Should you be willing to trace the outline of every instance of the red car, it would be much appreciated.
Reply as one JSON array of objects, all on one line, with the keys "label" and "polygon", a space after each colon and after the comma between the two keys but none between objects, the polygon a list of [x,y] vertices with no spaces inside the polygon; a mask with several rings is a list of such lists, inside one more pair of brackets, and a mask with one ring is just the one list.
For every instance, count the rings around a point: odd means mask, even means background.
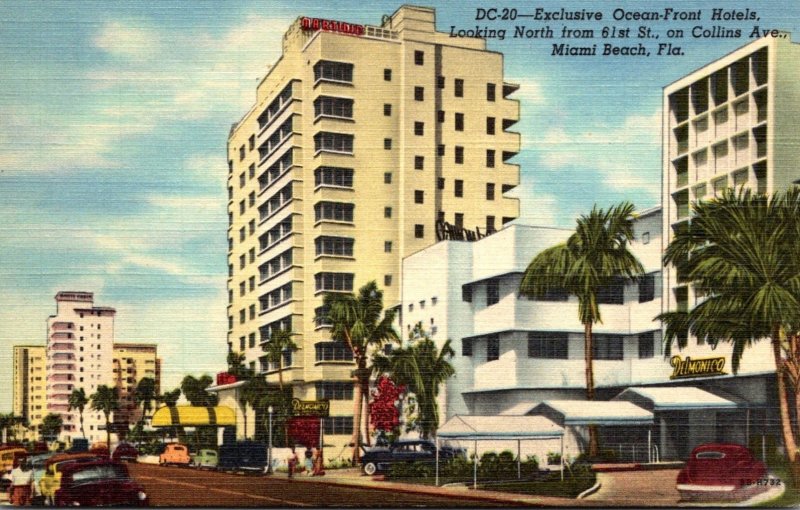
[{"label": "red car", "polygon": [[754,457],[748,448],[741,445],[720,443],[697,446],[692,452],[684,468],[678,473],[677,488],[684,500],[698,499],[713,500],[744,499],[764,489],[768,482],[766,465]]},{"label": "red car", "polygon": [[61,479],[60,486],[55,493],[54,502],[56,506],[148,506],[148,498],[142,487],[131,478],[125,465],[121,463],[103,459],[97,461],[69,464],[61,468]]},{"label": "red car", "polygon": [[136,462],[139,455],[139,453],[135,446],[126,442],[122,442],[117,445],[113,451],[111,456],[112,460],[117,461],[121,461]]}]

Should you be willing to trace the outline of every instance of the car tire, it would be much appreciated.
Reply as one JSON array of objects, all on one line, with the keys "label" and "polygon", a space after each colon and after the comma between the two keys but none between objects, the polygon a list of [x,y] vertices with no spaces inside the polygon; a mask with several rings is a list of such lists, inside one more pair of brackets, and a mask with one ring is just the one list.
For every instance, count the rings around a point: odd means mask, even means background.
[{"label": "car tire", "polygon": [[371,476],[377,473],[377,465],[372,462],[368,462],[363,465],[363,470],[366,475]]}]

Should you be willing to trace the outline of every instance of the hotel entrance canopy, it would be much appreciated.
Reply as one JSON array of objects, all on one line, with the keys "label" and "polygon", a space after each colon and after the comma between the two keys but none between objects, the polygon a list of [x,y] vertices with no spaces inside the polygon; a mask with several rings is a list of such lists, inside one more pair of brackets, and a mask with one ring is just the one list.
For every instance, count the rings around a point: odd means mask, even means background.
[{"label": "hotel entrance canopy", "polygon": [[205,407],[187,406],[163,407],[157,410],[152,417],[151,426],[156,427],[181,426],[216,426],[220,427],[225,426],[235,426],[236,422],[234,410],[227,406]]},{"label": "hotel entrance canopy", "polygon": [[641,407],[654,412],[665,411],[700,410],[705,409],[711,410],[734,409],[746,407],[746,403],[732,397],[725,397],[694,387],[632,387],[625,390],[611,400],[614,401],[625,401],[634,403]]},{"label": "hotel entrance canopy", "polygon": [[[546,417],[562,426],[586,426],[590,425],[605,426],[645,426],[654,424],[653,413],[633,403],[625,401],[605,401],[552,400],[543,402],[531,409],[528,414]],[[503,419],[511,417],[505,415]]]}]

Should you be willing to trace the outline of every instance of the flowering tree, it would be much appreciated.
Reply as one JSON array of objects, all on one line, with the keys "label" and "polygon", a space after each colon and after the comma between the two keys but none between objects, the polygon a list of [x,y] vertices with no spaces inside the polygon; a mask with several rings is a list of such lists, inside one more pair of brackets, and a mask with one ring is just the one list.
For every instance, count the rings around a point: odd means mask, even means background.
[{"label": "flowering tree", "polygon": [[375,429],[381,432],[390,433],[396,431],[400,424],[399,415],[400,414],[396,404],[405,391],[405,387],[401,385],[396,385],[392,379],[384,375],[379,378],[376,384],[376,389],[371,392],[372,399],[370,403],[369,410],[370,421]]}]

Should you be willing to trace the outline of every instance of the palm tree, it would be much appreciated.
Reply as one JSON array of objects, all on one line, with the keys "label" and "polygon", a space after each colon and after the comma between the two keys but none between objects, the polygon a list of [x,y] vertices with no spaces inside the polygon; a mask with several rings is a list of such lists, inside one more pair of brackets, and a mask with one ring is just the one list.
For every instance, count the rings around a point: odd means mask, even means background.
[{"label": "palm tree", "polygon": [[[566,242],[547,249],[538,254],[527,267],[520,284],[519,294],[537,299],[553,292],[566,292],[577,297],[579,319],[584,328],[584,346],[586,393],[587,400],[593,400],[595,395],[593,368],[593,344],[592,330],[595,323],[602,322],[597,296],[600,290],[614,284],[620,277],[635,278],[644,272],[643,266],[628,249],[628,245],[634,238],[633,225],[635,208],[631,203],[623,202],[606,211],[594,206],[590,214],[578,217],[576,229]],[[596,456],[599,450],[597,426],[589,426],[589,456]]]},{"label": "palm tree", "polygon": [[794,463],[797,458],[796,441],[792,430],[785,376],[797,383],[798,351],[796,341],[800,326],[800,262],[797,255],[800,250],[800,191],[796,189],[770,197],[753,194],[749,191],[726,191],[720,198],[693,204],[694,213],[688,228],[677,230],[664,255],[664,264],[675,264],[680,282],[691,283],[706,299],[690,310],[682,309],[661,314],[658,318],[665,323],[665,355],[670,356],[672,342],[676,340],[679,348],[687,347],[689,333],[715,346],[720,342],[732,343],[732,370],[736,374],[745,350],[761,339],[769,339],[772,347],[772,360],[775,364],[782,433],[788,459]]},{"label": "palm tree", "polygon": [[323,300],[324,317],[318,317],[331,326],[331,337],[334,341],[344,343],[352,353],[356,367],[353,373],[354,388],[353,447],[352,462],[357,463],[360,459],[362,411],[369,397],[369,379],[372,371],[367,365],[368,357],[371,349],[379,348],[388,341],[398,341],[398,336],[392,326],[395,315],[394,310],[383,310],[383,292],[379,290],[374,280],[359,288],[358,295],[350,293],[327,293]]},{"label": "palm tree", "polygon": [[63,423],[62,417],[58,414],[50,413],[44,417],[40,429],[41,435],[43,439],[52,438],[57,438],[61,430]]},{"label": "palm tree", "polygon": [[214,383],[211,375],[205,374],[199,378],[189,375],[185,376],[181,383],[181,391],[192,406],[209,407],[218,405],[218,396],[205,390]]},{"label": "palm tree", "polygon": [[82,387],[73,390],[69,397],[68,403],[69,405],[69,412],[76,408],[79,412],[79,416],[82,435],[85,439],[84,420],[83,413],[85,408],[89,401]]},{"label": "palm tree", "polygon": [[228,373],[240,379],[249,377],[253,375],[245,365],[246,354],[242,352],[234,351],[230,350],[227,356]]},{"label": "palm tree", "polygon": [[291,352],[297,350],[298,346],[293,342],[292,337],[293,333],[289,331],[280,329],[274,332],[270,335],[269,341],[262,344],[262,349],[266,354],[267,360],[271,363],[278,365],[278,372],[279,386],[282,394],[284,388],[282,375],[284,354],[288,351]]},{"label": "palm tree", "polygon": [[100,411],[104,414],[107,439],[107,445],[110,450],[111,444],[110,437],[111,433],[110,428],[110,414],[119,408],[119,400],[117,388],[104,385],[100,385],[95,393],[91,395],[91,408],[96,411]]},{"label": "palm tree", "polygon": [[176,388],[169,392],[163,393],[155,398],[157,402],[163,403],[167,407],[175,407],[181,395],[181,388]]},{"label": "palm tree", "polygon": [[248,436],[247,429],[247,407],[249,406],[254,409],[254,414],[258,414],[259,405],[267,393],[269,388],[263,377],[255,376],[248,379],[242,387],[239,393],[239,401],[243,408],[244,435],[246,440]]},{"label": "palm tree", "polygon": [[9,429],[12,429],[14,422],[14,417],[13,413],[7,413],[3,414],[0,414],[0,431],[2,431],[2,436],[0,439],[4,444],[7,440],[7,438]]},{"label": "palm tree", "polygon": [[143,425],[148,412],[152,410],[152,404],[155,399],[156,401],[156,384],[154,379],[149,377],[145,377],[138,382],[134,396],[135,403],[142,406],[142,414],[140,420],[140,424]]},{"label": "palm tree", "polygon": [[378,353],[373,358],[373,368],[380,373],[389,373],[397,384],[406,386],[415,397],[418,407],[418,425],[421,436],[426,439],[435,435],[439,425],[438,395],[441,385],[456,372],[448,360],[456,354],[451,346],[451,340],[447,340],[439,350],[427,332],[423,329],[422,324],[418,322],[409,334],[409,346],[393,350],[388,356]]}]

